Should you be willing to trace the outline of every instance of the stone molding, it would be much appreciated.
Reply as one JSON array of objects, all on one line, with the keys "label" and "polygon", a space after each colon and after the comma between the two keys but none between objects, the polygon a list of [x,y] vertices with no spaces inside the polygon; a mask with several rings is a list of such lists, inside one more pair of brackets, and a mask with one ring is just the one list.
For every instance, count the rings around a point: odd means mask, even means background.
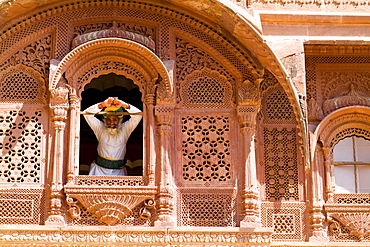
[{"label": "stone molding", "polygon": [[[4,230],[0,230],[0,245],[4,246],[8,245],[29,246],[30,244],[40,246],[50,244],[54,244],[60,246],[96,246],[97,242],[101,246],[115,246],[119,245],[142,246],[170,246],[168,245],[180,246],[184,245],[189,246],[233,246],[266,247],[270,246],[271,240],[272,229],[268,228],[259,228],[251,230],[240,228],[222,228],[214,229],[193,227],[191,228],[170,228],[163,230],[145,227],[122,228],[108,227],[63,227],[59,228],[49,226],[45,227],[39,226],[26,228],[18,227],[11,227]],[[20,242],[25,244],[19,244]]]}]

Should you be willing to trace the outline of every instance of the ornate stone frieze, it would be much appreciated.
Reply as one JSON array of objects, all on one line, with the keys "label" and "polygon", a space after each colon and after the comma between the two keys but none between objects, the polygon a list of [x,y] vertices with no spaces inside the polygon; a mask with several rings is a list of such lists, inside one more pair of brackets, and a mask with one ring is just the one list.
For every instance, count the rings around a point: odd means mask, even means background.
[{"label": "ornate stone frieze", "polygon": [[176,68],[177,66],[176,73],[177,81],[180,82],[184,81],[186,75],[188,75],[195,71],[200,70],[204,68],[207,68],[211,70],[218,71],[222,75],[226,77],[229,82],[235,81],[234,80],[233,76],[217,61],[204,51],[195,45],[187,41],[177,37],[176,44],[176,63],[177,61]]},{"label": "ornate stone frieze", "polygon": [[317,74],[321,81],[322,93],[323,100],[326,100],[340,96],[343,96],[354,90],[360,95],[363,96],[369,95],[370,91],[369,89],[370,85],[370,72],[342,72],[324,71]]},{"label": "ornate stone frieze", "polygon": [[109,29],[117,28],[117,29],[135,33],[139,34],[146,37],[154,37],[155,33],[154,29],[147,26],[141,25],[136,24],[138,23],[131,24],[133,23],[123,23],[117,22],[113,21],[115,22],[96,23],[96,22],[85,25],[77,26],[74,29],[74,33],[75,37],[79,36],[84,34],[102,30]]},{"label": "ornate stone frieze", "polygon": [[116,22],[113,22],[113,26],[110,28],[97,31],[94,31],[87,33],[79,35],[73,39],[72,44],[72,48],[74,48],[84,43],[88,42],[92,40],[104,38],[109,38],[113,37],[126,39],[134,41],[139,43],[147,47],[153,51],[155,50],[155,44],[154,40],[150,37],[146,37],[140,34],[124,30],[119,27]]},{"label": "ornate stone frieze", "polygon": [[[176,246],[205,246],[209,247],[222,246],[227,246],[266,247],[270,246],[272,233],[270,229],[253,229],[253,231],[247,231],[237,228],[220,228],[213,230],[193,227],[191,231],[186,228],[173,228],[164,230],[152,229],[145,227],[124,228],[100,227],[79,228],[71,227],[55,228],[51,226],[44,227],[36,226],[38,227],[26,228],[23,229],[19,227],[13,229],[11,228],[0,230],[0,246],[26,246],[33,245],[42,246],[51,244],[61,246],[96,246],[96,242],[101,246],[115,246],[119,245],[134,246],[159,246],[167,246],[171,245]],[[26,244],[18,244],[21,242]]]}]

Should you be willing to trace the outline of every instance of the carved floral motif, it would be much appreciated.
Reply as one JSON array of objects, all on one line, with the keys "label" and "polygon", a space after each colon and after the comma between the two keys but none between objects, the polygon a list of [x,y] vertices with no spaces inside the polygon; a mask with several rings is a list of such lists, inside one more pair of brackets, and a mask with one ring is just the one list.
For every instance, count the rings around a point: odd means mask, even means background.
[{"label": "carved floral motif", "polygon": [[51,36],[48,36],[36,41],[25,47],[22,50],[17,52],[8,59],[7,61],[0,65],[0,72],[12,66],[16,66],[22,64],[28,67],[32,68],[36,71],[42,76],[44,80],[46,79],[49,71],[49,65],[51,53],[51,43],[52,41]]},{"label": "carved floral motif", "polygon": [[195,71],[204,69],[205,68],[216,71],[227,78],[227,81],[230,83],[234,81],[234,77],[213,58],[204,51],[193,44],[189,42],[179,38],[177,38],[176,43],[176,68],[177,66],[176,73],[177,81],[180,82],[184,81],[186,76],[191,74]]},{"label": "carved floral motif", "polygon": [[[361,212],[348,212],[342,213],[336,212],[338,213],[333,213],[329,216],[337,220],[347,228],[350,232],[350,234],[352,234],[356,236],[360,239],[360,241],[364,240],[364,238],[370,234],[370,215],[369,213]],[[333,231],[333,226],[331,226],[331,230]]]},{"label": "carved floral motif", "polygon": [[[120,187],[111,188],[104,186],[92,186],[88,190],[86,186],[80,186],[70,185],[65,189],[67,197],[66,201],[69,206],[68,212],[72,218],[76,218],[80,217],[81,210],[80,205],[86,209],[90,213],[97,217],[99,222],[109,225],[117,225],[132,213],[132,210],[141,203],[146,200],[152,200],[156,192],[156,188],[148,187]],[[153,206],[153,203],[147,201],[145,208],[150,210]],[[151,217],[148,214],[149,211],[143,209],[142,217]]]},{"label": "carved floral motif", "polygon": [[92,40],[104,38],[109,38],[113,37],[126,39],[134,41],[139,43],[147,47],[153,51],[155,50],[155,44],[154,40],[150,37],[147,37],[137,33],[124,30],[124,29],[119,28],[119,27],[116,22],[113,22],[112,28],[95,31],[90,32],[83,34],[81,34],[74,38],[72,42],[72,48],[74,48],[82,44]]},{"label": "carved floral motif", "polygon": [[255,83],[255,84],[247,80],[248,81],[245,81],[239,86],[238,91],[238,101],[239,105],[259,105],[260,103],[261,96],[260,95],[259,87],[259,83]]}]

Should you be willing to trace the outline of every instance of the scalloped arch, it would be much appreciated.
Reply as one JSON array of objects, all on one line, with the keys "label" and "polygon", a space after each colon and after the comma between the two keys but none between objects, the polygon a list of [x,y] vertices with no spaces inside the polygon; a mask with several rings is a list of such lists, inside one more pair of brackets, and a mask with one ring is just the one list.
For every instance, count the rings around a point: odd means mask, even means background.
[{"label": "scalloped arch", "polygon": [[[66,77],[72,81],[70,85],[78,91],[81,87],[77,85],[86,85],[90,79],[102,74],[113,72],[117,72],[130,78],[135,80],[142,89],[145,88],[147,83],[153,83],[160,77],[164,87],[168,92],[173,93],[171,82],[165,66],[159,58],[151,51],[147,48],[135,42],[119,38],[104,38],[88,42],[77,47],[70,52],[60,61],[55,69],[51,74],[49,84],[49,90],[51,91],[55,89],[61,77],[66,73]],[[122,64],[121,68],[113,68],[110,63]],[[124,66],[128,67],[125,70]],[[99,67],[94,70],[94,67]]]},{"label": "scalloped arch", "polygon": [[[340,140],[347,136],[356,135],[364,137],[370,140],[370,107],[354,106],[340,109],[328,115],[319,125],[314,133],[313,148],[315,148],[317,141],[319,140],[323,143],[324,147],[331,148]],[[315,149],[310,149],[312,151]]]}]

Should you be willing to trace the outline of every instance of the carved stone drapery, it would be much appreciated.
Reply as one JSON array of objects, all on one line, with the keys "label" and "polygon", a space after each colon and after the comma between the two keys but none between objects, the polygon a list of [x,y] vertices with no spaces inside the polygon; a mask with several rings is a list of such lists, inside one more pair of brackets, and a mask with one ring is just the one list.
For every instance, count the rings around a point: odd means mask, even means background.
[{"label": "carved stone drapery", "polygon": [[48,225],[65,225],[64,216],[62,211],[63,169],[64,159],[65,159],[63,150],[64,144],[64,134],[66,125],[67,113],[69,108],[68,95],[69,91],[66,85],[66,81],[62,78],[55,89],[51,91],[50,107],[51,111],[51,117],[53,133],[52,139],[53,141],[53,148],[50,169],[51,173],[50,192],[49,196],[50,202],[48,210],[47,217],[45,224]]},{"label": "carved stone drapery", "polygon": [[260,108],[260,102],[259,81],[256,85],[248,81],[246,81],[239,86],[237,113],[239,121],[240,138],[241,148],[241,159],[240,161],[243,168],[244,177],[244,184],[241,192],[242,206],[241,214],[242,218],[240,224],[241,227],[261,227],[259,197],[259,191],[257,178],[256,163],[255,138],[256,132],[256,120],[257,114]]},{"label": "carved stone drapery", "polygon": [[329,114],[329,113],[334,111],[337,109],[344,107],[356,105],[366,106],[370,106],[370,97],[369,97],[365,95],[360,95],[358,91],[362,89],[355,89],[355,88],[354,84],[350,84],[348,90],[349,92],[345,95],[338,96],[327,100],[323,103],[323,110],[325,114]]},{"label": "carved stone drapery", "polygon": [[159,185],[156,204],[157,206],[157,219],[155,223],[156,226],[162,227],[175,226],[175,221],[173,216],[174,212],[174,192],[170,159],[171,147],[170,143],[173,143],[170,139],[172,136],[172,131],[174,115],[174,110],[173,105],[157,105],[155,108],[155,114],[157,122],[157,130],[159,137],[159,146],[157,164],[157,174],[160,174],[158,178],[158,185]]},{"label": "carved stone drapery", "polygon": [[[370,213],[366,212],[335,212],[333,213],[329,213],[329,221],[331,221],[331,224],[335,224],[338,222],[335,222],[338,221],[345,226],[346,229],[350,231],[350,234],[352,234],[359,238],[360,241],[363,241],[365,237],[369,235],[370,233]],[[331,230],[334,227],[330,226]],[[337,221],[332,221],[334,219]]]}]

